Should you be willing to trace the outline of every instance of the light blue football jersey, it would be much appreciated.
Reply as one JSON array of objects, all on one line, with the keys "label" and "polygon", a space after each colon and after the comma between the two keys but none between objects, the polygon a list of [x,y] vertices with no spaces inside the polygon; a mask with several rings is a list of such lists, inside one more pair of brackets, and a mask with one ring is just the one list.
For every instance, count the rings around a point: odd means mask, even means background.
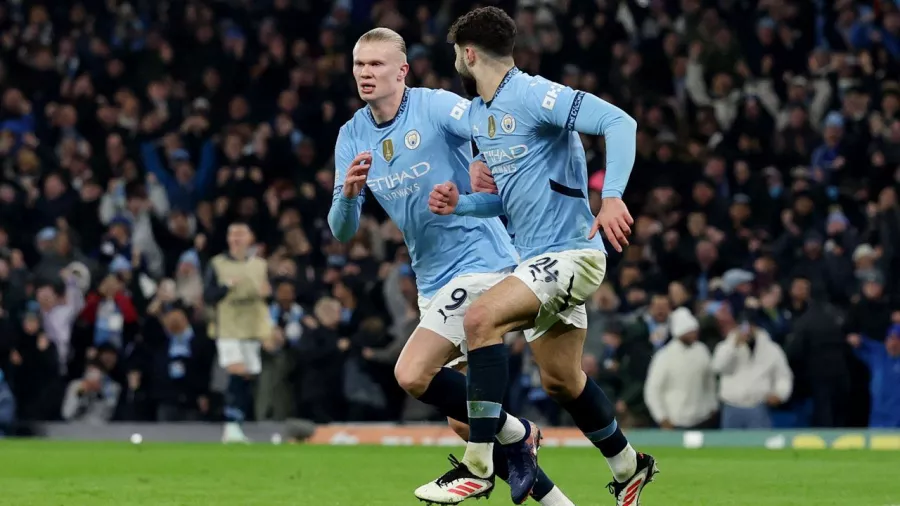
[{"label": "light blue football jersey", "polygon": [[[480,194],[464,196],[456,213],[479,216],[494,216],[503,212],[515,233],[515,246],[523,260],[543,253],[582,249],[606,250],[599,234],[591,240],[587,239],[594,219],[589,204],[585,153],[578,132],[605,136],[607,149],[607,172],[602,197],[622,197],[635,158],[636,122],[624,111],[592,95],[563,86],[538,76],[531,76],[513,67],[504,78],[490,103],[477,96],[472,102],[468,116],[474,139],[497,184],[499,197]],[[487,209],[491,203],[498,205],[494,213]]]},{"label": "light blue football jersey", "polygon": [[[411,87],[405,91],[397,116],[391,121],[377,125],[368,107],[361,108],[340,130],[335,150],[335,186],[328,222],[338,240],[348,240],[355,234],[365,195],[373,195],[402,232],[409,251],[420,294],[429,298],[453,278],[462,274],[500,272],[517,264],[518,259],[508,234],[498,218],[484,219],[468,216],[439,216],[430,212],[428,205],[429,194],[436,184],[453,181],[463,194],[471,191],[468,167],[472,159],[471,130],[466,118],[470,102],[451,92]],[[371,151],[373,159],[368,175],[366,189],[357,199],[347,200],[342,193],[345,174],[353,159],[362,151]]]}]

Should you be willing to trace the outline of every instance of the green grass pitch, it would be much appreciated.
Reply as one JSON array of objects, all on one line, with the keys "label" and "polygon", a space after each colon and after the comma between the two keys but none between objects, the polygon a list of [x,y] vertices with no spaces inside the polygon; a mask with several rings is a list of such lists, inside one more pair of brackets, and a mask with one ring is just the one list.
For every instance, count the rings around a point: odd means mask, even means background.
[{"label": "green grass pitch", "polygon": [[[0,506],[340,506],[417,505],[412,490],[447,469],[446,453],[462,449],[429,447],[341,447],[286,445],[227,446],[196,444],[65,443],[42,441],[0,441]],[[657,480],[644,491],[643,506],[900,506],[900,455],[896,452],[858,451],[783,451],[736,449],[651,449],[662,470]],[[544,448],[540,461],[548,473],[579,506],[615,504],[605,488],[609,474],[605,463],[595,450],[579,448]],[[476,506],[510,504],[507,485],[500,483],[490,501],[470,501]]]}]

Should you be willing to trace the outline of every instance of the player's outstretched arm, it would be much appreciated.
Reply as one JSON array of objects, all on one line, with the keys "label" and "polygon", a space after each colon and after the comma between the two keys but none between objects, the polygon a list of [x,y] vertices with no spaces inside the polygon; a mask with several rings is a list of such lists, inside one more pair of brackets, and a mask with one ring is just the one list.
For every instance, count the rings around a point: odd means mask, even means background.
[{"label": "player's outstretched arm", "polygon": [[478,193],[467,195],[460,195],[455,183],[447,182],[435,186],[429,197],[429,209],[434,213],[440,215],[448,215],[453,214],[463,216],[470,216],[482,218],[493,218],[503,214],[502,202],[498,194]]},{"label": "player's outstretched arm", "polygon": [[345,139],[346,132],[342,129],[337,141],[335,152],[335,178],[332,205],[329,211],[327,219],[330,228],[335,238],[342,242],[348,241],[355,235],[358,228],[364,197],[363,190],[372,160],[371,153],[365,152],[353,155],[352,147]]}]

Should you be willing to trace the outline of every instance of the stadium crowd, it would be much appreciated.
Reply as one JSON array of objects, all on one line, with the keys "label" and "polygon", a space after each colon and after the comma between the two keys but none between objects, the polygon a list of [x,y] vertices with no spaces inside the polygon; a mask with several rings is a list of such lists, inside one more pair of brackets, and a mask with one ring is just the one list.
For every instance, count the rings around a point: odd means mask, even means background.
[{"label": "stadium crowd", "polygon": [[[392,375],[393,365],[418,319],[415,283],[401,232],[369,198],[358,236],[345,245],[334,240],[325,221],[334,185],[333,147],[339,127],[362,105],[353,83],[351,50],[358,35],[375,25],[395,29],[407,39],[411,85],[460,91],[445,33],[452,19],[477,4],[496,4],[514,13],[520,29],[515,59],[521,69],[595,94],[629,111],[638,121],[638,156],[625,198],[636,220],[630,248],[609,258],[608,281],[587,305],[590,318],[583,368],[607,389],[624,425],[649,427],[900,426],[900,12],[895,2],[585,0],[453,1],[345,0],[29,1],[0,1],[0,434],[16,420],[222,420],[224,378],[208,330],[203,275],[210,257],[224,250],[229,222],[249,222],[257,240],[254,253],[268,261],[274,333],[263,340],[262,371],[255,383],[254,419],[308,418],[316,421],[437,419],[437,413],[403,395]],[[567,422],[539,386],[522,337],[513,334],[509,410],[553,425]],[[590,173],[590,203],[598,211],[605,149],[600,138],[584,138]]]}]

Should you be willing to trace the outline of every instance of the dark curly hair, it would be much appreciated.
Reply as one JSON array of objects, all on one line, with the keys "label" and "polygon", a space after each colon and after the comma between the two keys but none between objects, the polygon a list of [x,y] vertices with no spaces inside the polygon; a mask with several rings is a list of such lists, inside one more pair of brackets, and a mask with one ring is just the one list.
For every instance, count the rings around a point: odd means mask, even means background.
[{"label": "dark curly hair", "polygon": [[497,57],[510,57],[513,53],[517,30],[514,20],[502,10],[496,7],[481,7],[473,10],[457,19],[450,28],[448,36],[449,42],[460,45],[471,44]]}]

